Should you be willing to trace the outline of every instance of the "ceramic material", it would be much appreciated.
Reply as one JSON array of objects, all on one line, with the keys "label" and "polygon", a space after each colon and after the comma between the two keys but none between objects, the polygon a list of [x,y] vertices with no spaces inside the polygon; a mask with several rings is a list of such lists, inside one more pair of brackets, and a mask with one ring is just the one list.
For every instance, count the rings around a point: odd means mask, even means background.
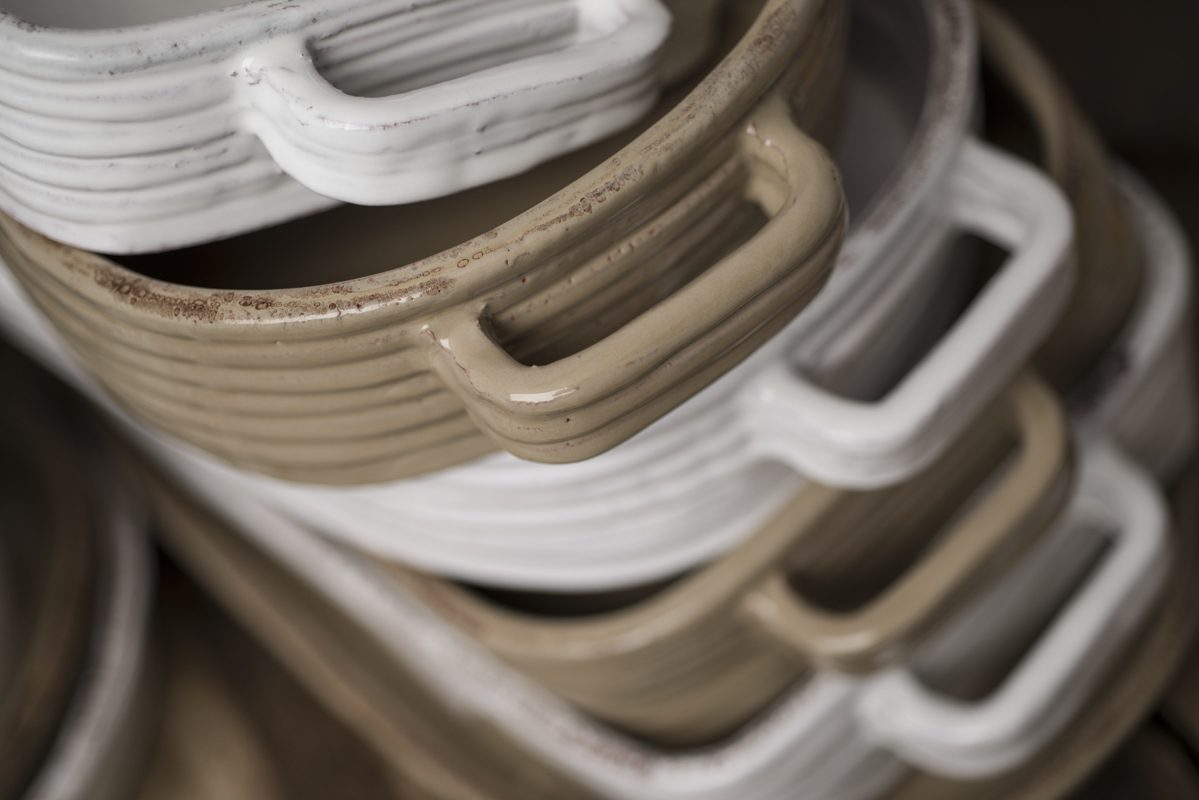
[{"label": "ceramic material", "polygon": [[[466,244],[398,270],[321,288],[259,292],[200,290],[145,278],[97,257],[57,246],[9,219],[1,222],[7,263],[115,395],[152,423],[241,466],[291,479],[322,483],[370,483],[415,475],[480,455],[497,445],[538,461],[577,461],[607,450],[636,433],[741,361],[809,303],[831,271],[844,222],[840,186],[824,151],[795,128],[784,101],[836,48],[843,12],[833,0],[773,0],[729,57],[678,106],[618,155],[533,210]],[[667,253],[716,195],[732,206],[756,205],[769,219],[746,242],[724,255],[689,283],[584,348],[530,366],[518,361],[497,341],[534,330],[546,313],[562,314],[603,285]],[[792,57],[807,45],[814,63]]]},{"label": "ceramic material", "polygon": [[26,380],[33,372],[4,348],[0,353],[7,387],[0,416],[0,475],[4,476],[0,499],[0,516],[3,520],[0,554],[5,566],[2,602],[10,616],[0,648],[5,668],[0,674],[0,737],[5,755],[0,761],[0,795],[13,798],[30,781],[46,748],[53,742],[83,669],[91,628],[91,610],[96,600],[98,541],[89,516],[95,511],[89,496],[90,475],[76,464],[68,437],[41,406],[45,398],[33,397]]},{"label": "ceramic material", "polygon": [[1125,169],[1118,174],[1120,186],[1128,204],[1146,268],[1142,286],[1131,315],[1122,331],[1073,397],[1073,413],[1088,430],[1109,432],[1124,448],[1169,483],[1192,458],[1199,438],[1199,393],[1196,388],[1194,334],[1192,329],[1193,263],[1186,239],[1173,215],[1136,175]]},{"label": "ceramic material", "polygon": [[160,654],[160,723],[145,762],[145,777],[134,797],[138,800],[327,800],[332,797],[378,800],[411,796],[397,791],[390,773],[354,734],[338,724],[289,676],[284,668],[183,576],[171,570],[164,575],[155,598],[155,636]]},{"label": "ceramic material", "polygon": [[146,252],[197,243],[290,219],[331,205],[332,199],[368,204],[410,203],[506,177],[628,125],[652,106],[656,90],[655,55],[667,36],[670,16],[656,0],[473,0],[362,0],[281,6],[259,0],[230,5],[199,0],[180,18],[150,4],[80,4],[64,0],[8,0],[0,18],[0,97],[5,111],[0,116],[0,203],[4,210],[53,238],[104,252]]},{"label": "ceramic material", "polygon": [[[146,642],[152,580],[151,560],[143,521],[130,507],[117,504],[99,516],[104,529],[103,585],[97,606],[96,627],[82,682],[76,688],[69,710],[35,780],[21,797],[26,800],[115,800],[129,796],[139,778],[146,744],[145,715],[151,711],[150,681],[146,673]],[[109,497],[119,493],[110,487]],[[103,479],[93,485],[104,486]]]},{"label": "ceramic material", "polygon": [[155,468],[136,458],[145,477],[148,494],[154,499],[163,542],[212,592],[331,712],[363,737],[404,782],[402,797],[502,798],[516,796],[548,800],[590,796],[588,792],[518,751],[502,733],[479,721],[465,721],[434,695],[402,660],[397,662],[389,646],[363,629],[360,620],[322,598],[267,553],[239,536],[226,522],[158,474]]},{"label": "ceramic material", "polygon": [[[1011,768],[1031,755],[1075,714],[1113,654],[1135,629],[1153,599],[1167,558],[1161,502],[1140,472],[1102,447],[1092,447],[1084,458],[1083,477],[1069,519],[1013,582],[1005,580],[997,600],[979,605],[983,619],[1013,623],[983,627],[968,621],[939,645],[929,642],[938,663],[952,672],[948,659],[970,664],[1032,638],[1034,643],[987,702],[959,705],[947,721],[943,702],[912,691],[908,667],[895,667],[862,680],[828,675],[799,687],[750,728],[714,748],[665,754],[590,724],[471,649],[395,585],[383,580],[357,557],[312,537],[269,509],[221,490],[206,489],[186,467],[178,473],[203,495],[222,498],[221,514],[238,518],[241,532],[342,609],[374,631],[375,640],[414,671],[430,696],[440,696],[477,723],[495,724],[538,758],[572,775],[605,797],[791,797],[802,786],[806,797],[870,797],[904,776],[904,766],[887,749],[913,756],[923,768],[942,768],[964,752],[970,756],[955,772]],[[1085,552],[1094,552],[1109,535],[1111,545],[1060,610],[1049,609],[1053,621],[1044,628],[1044,611],[1012,603],[1053,574],[1086,572]],[[876,711],[897,705],[922,712],[891,717]],[[949,722],[939,735],[928,730],[941,720]],[[863,727],[880,729],[860,739]],[[970,730],[986,730],[985,736],[965,735]]]},{"label": "ceramic material", "polygon": [[893,490],[873,493],[845,492],[809,484],[740,547],[697,573],[611,611],[594,610],[586,616],[554,617],[564,598],[546,598],[547,615],[490,600],[414,572],[399,577],[419,597],[507,661],[596,716],[658,742],[687,745],[710,742],[732,732],[784,692],[814,662],[827,668],[867,670],[896,657],[972,592],[981,591],[997,567],[1037,539],[1059,509],[1069,482],[1064,424],[1052,396],[1033,380],[1025,380],[964,439],[927,471]]},{"label": "ceramic material", "polygon": [[1102,687],[1095,693],[1095,699],[1047,749],[1018,773],[987,781],[947,781],[924,775],[908,780],[894,795],[894,800],[1007,800],[1016,796],[1024,800],[1059,800],[1085,781],[1150,716],[1163,693],[1171,683],[1195,637],[1194,606],[1199,600],[1199,584],[1193,578],[1199,567],[1199,485],[1191,478],[1174,493],[1174,532],[1168,589],[1140,632],[1124,649],[1124,653],[1106,672]]},{"label": "ceramic material", "polygon": [[[87,411],[41,373],[3,347],[0,357],[8,383],[3,401],[4,506],[6,526],[3,547],[11,555],[28,555],[16,587],[23,592],[32,636],[22,643],[24,656],[34,659],[28,679],[0,688],[3,712],[20,711],[15,728],[5,730],[3,774],[9,796],[30,800],[110,800],[129,797],[141,767],[145,702],[152,699],[146,671],[146,643],[152,573],[143,511],[116,482]],[[48,606],[38,592],[54,592]],[[63,636],[72,627],[80,633]]]},{"label": "ceramic material", "polygon": [[[855,7],[855,57],[865,58],[864,72],[877,76],[898,62],[909,66],[901,79],[883,85],[921,110],[903,164],[886,182],[849,239],[828,287],[792,326],[752,360],[639,437],[587,463],[546,468],[500,456],[415,481],[341,492],[266,480],[253,482],[272,502],[356,546],[427,569],[491,585],[566,590],[613,588],[661,578],[720,554],[754,530],[800,485],[800,478],[778,462],[802,473],[836,455],[795,435],[797,420],[809,415],[815,429],[838,431],[822,411],[856,409],[882,425],[898,422],[912,435],[908,422],[933,426],[916,451],[899,458],[889,445],[856,465],[853,483],[875,484],[883,459],[902,476],[937,454],[986,402],[1006,363],[993,359],[985,370],[962,353],[1008,336],[1003,358],[1015,357],[1026,338],[1029,346],[1069,279],[1060,262],[1033,254],[1013,260],[945,338],[907,375],[898,375],[891,346],[905,339],[944,273],[933,273],[935,244],[953,235],[939,204],[954,205],[944,194],[968,126],[973,70],[968,10],[953,2],[861,3]],[[995,189],[994,221],[1009,219],[1010,205],[1040,213],[1030,249],[1064,247],[1063,207],[1053,189],[995,153],[972,150]],[[900,383],[885,403],[791,401],[790,381],[808,384],[783,366],[790,360],[854,397],[889,388],[867,378],[885,376]],[[822,479],[849,477],[838,468],[816,472]],[[891,414],[899,405],[912,411],[911,417]],[[923,198],[924,209],[900,199]]]},{"label": "ceramic material", "polygon": [[[1075,210],[1078,279],[1063,316],[1037,355],[1037,365],[1060,391],[1067,392],[1093,368],[1127,320],[1140,289],[1143,266],[1132,227],[1110,165],[1100,141],[1044,59],[1006,17],[984,1],[977,4],[984,63],[997,76],[1003,92],[1013,97],[1020,111],[1001,108],[999,97],[988,97],[992,118],[1010,124],[1025,114],[1036,142],[1034,156],[1065,192]],[[1016,134],[1017,141],[1028,137],[1023,129]]]}]

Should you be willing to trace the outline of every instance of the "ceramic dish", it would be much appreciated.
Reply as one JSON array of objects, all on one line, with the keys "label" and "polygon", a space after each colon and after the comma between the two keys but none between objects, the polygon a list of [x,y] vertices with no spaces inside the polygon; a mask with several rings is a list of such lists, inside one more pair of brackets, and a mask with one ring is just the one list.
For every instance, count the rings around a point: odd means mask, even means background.
[{"label": "ceramic dish", "polygon": [[4,536],[0,537],[0,556],[5,566],[3,603],[12,614],[0,647],[5,668],[0,676],[0,737],[5,755],[0,761],[0,796],[14,797],[27,785],[61,725],[84,665],[97,589],[97,537],[92,529],[88,474],[73,464],[68,434],[45,412],[43,397],[35,397],[27,380],[34,371],[5,348],[0,351],[0,360],[8,388],[0,408],[0,473],[3,477],[0,508]]},{"label": "ceramic dish", "polygon": [[[901,778],[906,770],[898,752],[926,769],[979,775],[1008,770],[1031,756],[1086,703],[1092,686],[1119,647],[1134,632],[1160,586],[1168,553],[1162,503],[1142,473],[1098,444],[1089,448],[1067,520],[1021,569],[973,607],[972,619],[927,644],[937,667],[949,667],[945,660],[989,664],[988,653],[1013,649],[1013,642],[1031,642],[986,700],[962,704],[921,688],[909,669],[930,669],[917,652],[903,664],[858,679],[829,672],[803,684],[747,729],[713,748],[665,753],[627,739],[586,721],[492,662],[438,622],[437,617],[354,555],[320,541],[261,504],[202,484],[195,474],[180,466],[178,475],[203,496],[220,497],[222,515],[237,518],[243,535],[362,624],[436,695],[480,725],[503,731],[540,760],[571,775],[600,794],[617,797],[793,797],[801,786],[805,797],[870,797]],[[1063,605],[1039,609],[1016,598],[1050,595],[1029,588],[1056,582],[1062,572],[1082,575]],[[1102,551],[1097,563],[1086,557]]]},{"label": "ceramic dish", "polygon": [[[866,93],[893,92],[902,110],[891,121],[914,132],[902,167],[887,180],[848,242],[828,288],[793,326],[751,361],[639,437],[588,463],[548,468],[500,456],[410,482],[342,491],[244,477],[275,503],[356,546],[427,569],[489,585],[568,590],[611,588],[661,578],[720,554],[761,524],[798,486],[801,480],[778,461],[806,473],[823,451],[793,434],[801,411],[829,405],[781,404],[778,384],[801,379],[783,367],[785,355],[832,383],[860,394],[887,388],[861,379],[874,368],[900,385],[883,404],[834,403],[838,408],[854,407],[885,425],[896,403],[935,429],[886,482],[917,470],[947,444],[990,398],[990,384],[1006,371],[999,361],[981,371],[966,353],[997,336],[1034,337],[1046,315],[1017,322],[1036,308],[1048,313],[1069,279],[1058,261],[1030,255],[1013,260],[915,370],[899,376],[889,348],[906,339],[912,349],[926,331],[912,325],[937,294],[939,276],[952,276],[951,263],[933,258],[934,244],[952,238],[949,226],[931,223],[935,233],[913,222],[911,215],[940,221],[938,206],[969,118],[972,68],[968,10],[953,2],[893,4],[865,1],[854,6],[855,55],[870,86]],[[1049,186],[994,154],[973,150],[995,184],[996,201],[1041,213],[1036,246],[1065,247],[1064,207]],[[873,485],[883,476],[874,469],[897,454],[887,446],[885,453],[848,483]],[[893,198],[926,197],[928,209],[897,203]],[[899,81],[886,82],[895,64],[906,65]],[[813,425],[842,431],[817,413]],[[949,395],[954,414],[935,412]],[[1021,351],[1010,337],[1003,358]],[[1011,218],[997,211],[993,221]]]},{"label": "ceramic dish", "polygon": [[[6,470],[6,488],[22,488],[22,501],[50,506],[24,516],[44,522],[37,532],[43,545],[53,545],[58,526],[66,523],[64,550],[54,553],[56,569],[70,568],[74,552],[84,559],[90,577],[81,603],[76,601],[69,583],[47,575],[45,588],[56,590],[57,616],[31,619],[45,635],[54,634],[75,616],[83,634],[77,659],[68,673],[70,686],[61,703],[51,698],[60,668],[42,652],[29,699],[58,706],[48,738],[33,724],[18,729],[21,734],[5,740],[5,771],[25,748],[35,748],[35,769],[24,777],[8,796],[31,800],[113,800],[129,797],[138,776],[150,685],[146,673],[146,643],[152,570],[145,528],[146,516],[114,480],[103,458],[104,449],[80,404],[67,402],[63,391],[5,349],[0,354],[9,382],[4,404],[6,444],[18,446],[4,452],[27,463],[16,473]],[[22,536],[5,537],[7,546],[15,546]],[[22,515],[5,516],[6,522],[22,523]],[[31,563],[29,573],[36,576],[40,566]],[[6,512],[13,501],[5,497]]]},{"label": "ceramic dish", "polygon": [[313,592],[312,588],[234,531],[227,523],[130,451],[133,466],[144,476],[148,495],[154,499],[163,542],[317,699],[365,740],[404,782],[402,797],[525,798],[550,800],[590,796],[585,790],[527,757],[484,721],[465,722],[433,695],[402,661],[397,662],[391,647],[364,630],[360,621]]},{"label": "ceramic dish", "polygon": [[78,685],[66,717],[36,778],[22,796],[23,800],[117,800],[130,796],[140,777],[148,733],[148,716],[153,712],[146,646],[152,579],[151,559],[143,521],[128,509],[116,507],[100,518],[105,527],[104,586],[96,611],[94,634],[83,681]]},{"label": "ceramic dish", "polygon": [[365,800],[411,797],[397,790],[388,771],[354,734],[330,717],[244,629],[215,607],[210,598],[174,569],[167,568],[155,597],[155,636],[161,655],[160,723],[146,759],[145,777],[135,797],[139,800],[324,800],[328,798],[358,798]]},{"label": "ceramic dish", "polygon": [[1152,713],[1161,696],[1176,675],[1195,636],[1194,606],[1199,600],[1199,584],[1193,578],[1199,567],[1199,487],[1192,478],[1174,494],[1174,519],[1176,526],[1168,589],[1141,632],[1125,648],[1123,655],[1108,669],[1102,686],[1095,694],[1095,698],[1062,735],[1021,772],[990,781],[951,782],[922,775],[908,781],[895,794],[893,800],[1008,800],[1017,796],[1023,800],[1061,800],[1093,774]]},{"label": "ceramic dish", "polygon": [[281,6],[260,0],[230,4],[222,0],[196,0],[167,7],[144,2],[78,4],[67,0],[8,0],[0,17],[0,201],[5,211],[55,239],[104,252],[142,252],[189,245],[272,224],[333,205],[333,199],[374,205],[409,202],[440,196],[511,175],[626,126],[651,108],[656,91],[655,57],[669,30],[669,13],[655,0],[361,0]]},{"label": "ceramic dish", "polygon": [[[446,705],[432,714],[439,725],[461,725],[456,742],[441,756],[447,764],[472,752],[481,730],[490,730],[474,709],[493,704],[469,702],[464,712],[459,692],[437,679],[439,667],[415,668],[427,658],[444,664],[441,671],[474,676],[491,696],[499,695],[528,711],[533,728],[542,725],[546,713],[535,693],[493,670],[471,647],[457,642],[421,607],[384,579],[370,565],[269,513],[254,519],[256,525],[280,524],[285,543],[253,526],[236,533],[205,509],[188,502],[175,488],[156,480],[161,510],[172,511],[163,530],[173,548],[311,687],[386,753],[397,754],[421,725],[408,719],[434,695],[428,682],[441,686]],[[1193,608],[1199,586],[1192,577],[1199,564],[1194,527],[1196,492],[1183,490],[1176,496],[1187,505],[1175,517],[1187,525],[1179,539],[1168,591],[1145,630],[1128,644],[1120,660],[1109,669],[1095,701],[1028,768],[992,781],[953,782],[921,776],[905,782],[895,796],[901,800],[1008,800],[1059,800],[1096,768],[1142,720],[1178,665],[1194,630]],[[539,769],[537,760],[511,752],[497,776],[499,790],[459,796],[508,797],[515,777]],[[587,796],[581,788],[574,786],[531,796]],[[403,695],[417,671],[429,679],[412,697]],[[427,767],[428,759],[418,753],[407,767]],[[777,797],[793,797],[784,789]]]},{"label": "ceramic dish", "polygon": [[[1066,393],[1093,368],[1126,321],[1139,291],[1143,266],[1132,227],[1101,142],[1044,59],[1011,22],[987,2],[977,4],[984,65],[998,78],[986,97],[990,119],[1014,128],[1015,142],[1033,141],[1030,155],[1062,187],[1075,211],[1078,279],[1063,316],[1037,355],[1037,365],[1059,390]],[[1014,101],[1015,108],[1002,105]]]},{"label": "ceramic dish", "polygon": [[[11,220],[0,220],[5,259],[86,362],[124,403],[161,428],[246,468],[309,482],[351,484],[397,479],[458,463],[500,446],[538,461],[577,461],[607,450],[637,432],[745,358],[801,310],[821,288],[831,269],[845,223],[839,182],[823,150],[795,128],[785,100],[804,94],[805,81],[837,57],[843,13],[837,0],[772,0],[733,51],[684,101],[614,157],[547,201],[485,235],[404,268],[316,288],[256,292],[195,289],[138,275],[102,258],[58,246]],[[700,246],[702,273],[637,316],[596,333],[588,343],[521,362],[499,343],[526,335],[537,346],[536,328],[640,268],[657,270],[693,234],[712,234],[711,220],[748,207],[760,222],[731,251]],[[317,251],[334,240],[301,226],[289,229],[289,253],[325,268]],[[226,247],[229,258],[255,259],[251,236]],[[397,229],[367,225],[379,237]]]},{"label": "ceramic dish", "polygon": [[398,577],[419,598],[507,661],[594,715],[656,742],[687,746],[710,742],[733,732],[794,684],[811,665],[866,671],[904,652],[970,593],[982,590],[998,568],[1036,540],[1060,509],[1070,480],[1064,424],[1051,394],[1033,380],[1024,380],[943,458],[913,480],[891,490],[856,494],[809,484],[738,549],[667,586],[642,591],[645,597],[595,599],[552,597],[487,598],[443,581],[404,571]]},{"label": "ceramic dish", "polygon": [[1196,389],[1195,362],[1192,324],[1193,264],[1186,239],[1173,215],[1136,175],[1126,170],[1119,173],[1120,185],[1130,207],[1146,268],[1143,284],[1127,324],[1072,400],[1073,412],[1085,428],[1109,432],[1124,448],[1166,481],[1172,481],[1193,456],[1199,434],[1199,394]]}]

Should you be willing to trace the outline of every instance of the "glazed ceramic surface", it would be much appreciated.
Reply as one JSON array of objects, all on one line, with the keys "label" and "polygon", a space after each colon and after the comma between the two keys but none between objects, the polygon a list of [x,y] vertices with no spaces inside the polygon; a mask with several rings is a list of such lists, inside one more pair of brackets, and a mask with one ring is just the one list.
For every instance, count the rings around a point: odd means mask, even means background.
[{"label": "glazed ceramic surface", "polygon": [[651,107],[656,91],[655,56],[669,32],[669,13],[655,0],[362,0],[284,5],[267,2],[168,4],[9,0],[0,14],[0,134],[0,203],[4,210],[53,238],[104,252],[143,252],[198,243],[289,219],[332,205],[332,199],[368,204],[409,202],[447,194],[514,174],[628,125]]},{"label": "glazed ceramic surface", "polygon": [[[22,605],[35,635],[23,643],[22,655],[33,660],[29,683],[16,682],[0,687],[0,707],[6,712],[27,702],[34,705],[20,715],[15,731],[4,731],[3,775],[7,796],[27,800],[116,800],[129,797],[140,766],[143,704],[151,688],[145,672],[149,595],[152,577],[143,511],[116,481],[86,409],[5,347],[0,353],[8,383],[2,405],[5,493],[0,499],[4,512],[6,552],[29,556],[14,584],[25,594]],[[29,589],[28,582],[53,595],[48,607]],[[7,727],[8,718],[0,714],[0,725]]]},{"label": "glazed ceramic surface", "polygon": [[705,744],[733,732],[794,683],[811,664],[863,672],[904,652],[970,594],[984,590],[997,568],[1031,545],[1060,509],[1070,480],[1064,423],[1051,394],[1033,380],[1023,380],[942,459],[908,483],[887,491],[855,493],[812,485],[802,490],[744,544],[696,573],[608,609],[598,606],[566,616],[554,612],[571,601],[564,597],[492,599],[419,574],[401,572],[400,579],[432,607],[508,661],[593,714],[660,743]]},{"label": "glazed ceramic surface", "polygon": [[[1008,769],[1033,755],[1085,703],[1105,664],[1135,629],[1161,585],[1168,554],[1163,503],[1143,474],[1106,448],[1095,445],[1083,457],[1083,474],[1065,522],[1022,568],[971,609],[969,618],[912,656],[912,661],[859,678],[824,672],[795,690],[752,726],[713,748],[665,753],[611,733],[570,712],[461,642],[399,587],[381,577],[357,557],[321,541],[254,501],[203,487],[186,468],[178,473],[202,495],[221,499],[221,513],[237,519],[242,533],[367,625],[442,696],[474,719],[492,721],[529,751],[603,795],[617,797],[791,797],[802,786],[806,797],[873,797],[905,774],[905,758],[925,769],[978,776]],[[936,669],[953,676],[955,660],[972,669],[1013,648],[1022,654],[985,700],[962,704],[925,687],[913,671]],[[1062,606],[1039,587],[1069,573],[1084,575]],[[1103,555],[1091,565],[1087,557],[1098,550]]]},{"label": "glazed ceramic surface", "polygon": [[[315,483],[360,484],[407,477],[470,459],[498,446],[541,461],[577,461],[604,451],[633,435],[740,362],[809,303],[830,273],[844,224],[842,193],[834,169],[821,148],[794,127],[786,100],[805,96],[806,82],[837,61],[844,13],[836,0],[772,0],[734,51],[680,104],[621,152],[557,195],[489,233],[418,263],[357,280],[315,288],[259,292],[200,290],[149,279],[94,256],[60,247],[8,219],[2,250],[14,270],[112,392],[155,425],[248,469]],[[544,346],[535,333],[545,319],[568,314],[641,268],[659,271],[692,236],[714,233],[700,218],[753,206],[762,222],[733,250],[699,246],[696,277],[633,317],[601,330],[590,341],[519,362],[512,353]]]},{"label": "glazed ceramic surface", "polygon": [[1121,187],[1130,209],[1146,269],[1144,279],[1130,318],[1074,398],[1075,412],[1086,429],[1110,431],[1123,447],[1166,481],[1172,481],[1193,457],[1199,435],[1199,397],[1197,393],[1192,318],[1194,265],[1186,238],[1172,215],[1138,177],[1126,170],[1118,174]]},{"label": "glazed ceramic surface", "polygon": [[[151,679],[147,674],[147,640],[153,579],[151,553],[147,539],[146,519],[129,506],[119,502],[108,508],[99,519],[105,537],[102,558],[104,583],[96,607],[96,625],[85,671],[54,742],[33,782],[21,797],[25,800],[119,800],[130,796],[140,777],[147,740],[146,716],[152,712]],[[108,486],[109,498],[119,495],[120,489]],[[97,475],[96,487],[104,487],[105,480]]]},{"label": "glazed ceramic surface", "polygon": [[1037,364],[1060,392],[1069,391],[1092,369],[1125,323],[1140,289],[1143,267],[1130,221],[1104,147],[1048,64],[1020,31],[986,1],[977,4],[984,65],[998,78],[997,91],[1014,99],[1015,109],[1001,106],[1009,97],[987,97],[991,119],[1016,129],[1012,138],[1020,144],[1031,134],[1037,143],[1031,155],[1062,188],[1076,213],[1076,261],[1078,278],[1065,311],[1037,356]]},{"label": "glazed ceramic surface", "polygon": [[[792,326],[746,364],[634,440],[583,464],[545,467],[499,456],[409,482],[342,491],[263,480],[260,489],[273,502],[345,541],[406,563],[484,584],[567,590],[614,587],[661,578],[725,551],[761,524],[808,476],[834,485],[875,486],[901,480],[933,459],[999,391],[1045,327],[1070,280],[1060,256],[1069,236],[1065,210],[1053,189],[1017,164],[975,144],[961,145],[967,130],[973,74],[968,10],[954,2],[866,3],[855,5],[853,68],[858,101],[892,103],[890,123],[876,131],[882,137],[909,131],[901,167],[886,180],[849,170],[851,197],[873,197],[848,239],[828,287]],[[956,263],[939,249],[957,233],[977,230],[975,212],[999,230],[1028,236],[1027,247],[989,283],[961,317],[920,357],[929,336],[927,307],[950,304],[941,291],[954,283]],[[879,147],[878,140],[851,128],[845,133],[850,160]],[[851,439],[869,436],[878,449],[859,453]],[[852,399],[884,394],[881,402]]]},{"label": "glazed ceramic surface", "polygon": [[1183,665],[1183,659],[1195,638],[1194,606],[1199,600],[1199,584],[1193,579],[1199,563],[1199,495],[1193,475],[1174,491],[1172,552],[1168,589],[1143,625],[1143,630],[1125,646],[1123,654],[1110,666],[1092,701],[1049,747],[1018,773],[986,781],[951,781],[926,775],[915,776],[894,793],[893,800],[1011,800],[1061,800],[1093,774],[1153,713],[1162,696]]},{"label": "glazed ceramic surface", "polygon": [[2,527],[0,554],[5,566],[2,586],[4,611],[8,619],[0,645],[0,741],[4,741],[4,758],[0,760],[0,795],[13,798],[31,780],[46,748],[52,743],[84,669],[91,630],[91,611],[97,596],[97,536],[90,519],[96,510],[89,495],[90,476],[74,460],[69,435],[42,405],[46,398],[35,396],[26,380],[35,372],[6,348],[0,348],[0,367],[5,372],[7,389],[0,405],[0,516]]}]

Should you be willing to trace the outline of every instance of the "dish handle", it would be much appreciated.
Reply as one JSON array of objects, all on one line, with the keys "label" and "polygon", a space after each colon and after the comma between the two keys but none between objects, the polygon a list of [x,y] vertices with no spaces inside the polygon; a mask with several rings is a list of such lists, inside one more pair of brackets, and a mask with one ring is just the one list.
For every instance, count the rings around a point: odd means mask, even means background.
[{"label": "dish handle", "polygon": [[998,688],[979,702],[958,701],[926,687],[907,666],[884,671],[868,682],[859,698],[858,715],[875,739],[910,764],[933,773],[963,780],[988,778],[1020,766],[1042,749],[1088,699],[1087,693],[1102,677],[1104,670],[1150,608],[1165,579],[1168,565],[1168,514],[1164,500],[1150,478],[1107,445],[1093,442],[1085,451],[1080,483],[1070,505],[1065,523],[1088,535],[1105,534],[1112,537],[1098,564]]},{"label": "dish handle", "polygon": [[[999,480],[975,506],[952,523],[952,527],[931,546],[927,554],[882,594],[861,609],[845,613],[828,611],[811,605],[793,589],[783,574],[773,573],[765,585],[747,595],[745,608],[756,623],[804,658],[839,671],[860,672],[874,669],[951,611],[956,603],[988,581],[991,567],[1000,556],[1037,537],[1060,509],[1063,488],[1070,474],[1067,433],[1063,415],[1051,392],[1039,381],[1028,375],[1020,377],[1006,396],[1003,422],[1012,427],[1018,450],[1011,465],[1001,463]],[[897,500],[912,493],[912,487],[901,487],[885,492]],[[874,518],[891,517],[884,507],[880,507]],[[931,503],[936,500],[921,492]]]},{"label": "dish handle", "polygon": [[[592,457],[630,437],[694,393],[752,339],[779,307],[793,308],[812,299],[828,278],[844,229],[844,206],[837,172],[823,149],[795,126],[784,100],[772,94],[752,113],[739,140],[739,155],[748,161],[747,197],[767,211],[771,217],[751,239],[658,304],[593,345],[550,364],[530,367],[515,360],[489,333],[484,313],[466,310],[444,316],[424,330],[433,347],[433,363],[473,417],[499,445],[521,457],[539,461],[570,462]],[[784,282],[793,290],[780,292]]]},{"label": "dish handle", "polygon": [[315,192],[337,200],[365,205],[389,205],[430,199],[514,175],[622,129],[650,109],[657,93],[655,58],[670,31],[670,15],[658,0],[544,0],[531,4],[477,0],[467,13],[461,13],[449,23],[421,7],[411,12],[410,35],[385,51],[398,93],[380,97],[351,96],[332,84],[316,65],[310,42],[302,36],[282,36],[254,46],[229,68],[245,109],[244,124],[259,138],[281,169]]},{"label": "dish handle", "polygon": [[1056,187],[1033,169],[980,142],[968,141],[959,156],[942,209],[955,229],[977,234],[1011,252],[1009,257],[953,326],[883,399],[863,402],[837,395],[800,374],[787,363],[779,362],[766,369],[743,392],[742,418],[754,434],[759,452],[788,464],[810,479],[842,488],[873,489],[898,483],[932,462],[1010,379],[1048,332],[1069,291],[1073,275],[1069,255],[1073,229],[1071,210]]}]

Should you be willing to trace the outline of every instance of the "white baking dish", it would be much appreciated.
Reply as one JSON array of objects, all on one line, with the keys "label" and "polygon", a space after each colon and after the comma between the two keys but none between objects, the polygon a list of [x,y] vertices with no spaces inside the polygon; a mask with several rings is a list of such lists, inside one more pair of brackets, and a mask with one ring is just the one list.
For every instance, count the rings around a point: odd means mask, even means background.
[{"label": "white baking dish", "polygon": [[80,3],[71,0],[7,0],[0,14],[0,208],[56,240],[95,250],[128,254],[179,247],[262,227],[330,206],[336,200],[367,204],[392,204],[427,199],[502,178],[599,139],[629,124],[652,106],[657,90],[655,59],[669,32],[670,14],[655,0],[314,0],[304,3],[195,1],[190,4]]}]

